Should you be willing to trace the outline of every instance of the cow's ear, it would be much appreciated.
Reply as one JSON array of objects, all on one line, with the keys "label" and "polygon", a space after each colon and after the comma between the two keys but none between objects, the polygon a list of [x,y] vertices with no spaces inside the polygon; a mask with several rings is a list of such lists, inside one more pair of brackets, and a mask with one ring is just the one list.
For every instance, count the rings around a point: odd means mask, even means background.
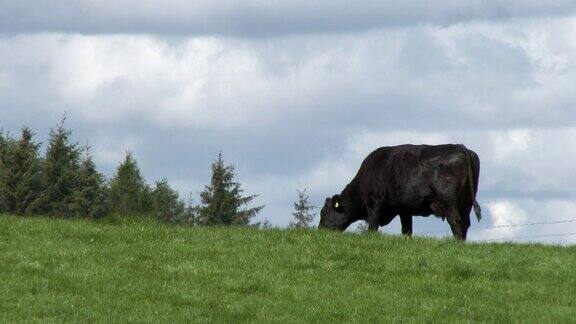
[{"label": "cow's ear", "polygon": [[341,210],[342,208],[342,203],[341,199],[339,195],[334,195],[332,198],[332,207],[336,210]]}]

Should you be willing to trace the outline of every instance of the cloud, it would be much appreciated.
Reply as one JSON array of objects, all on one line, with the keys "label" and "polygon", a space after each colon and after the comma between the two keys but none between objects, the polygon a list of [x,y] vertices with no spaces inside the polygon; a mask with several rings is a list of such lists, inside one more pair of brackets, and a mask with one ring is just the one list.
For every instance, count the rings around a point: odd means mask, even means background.
[{"label": "cloud", "polygon": [[121,138],[112,137],[107,135],[104,135],[94,138],[95,145],[90,146],[88,142],[91,151],[94,156],[94,159],[97,164],[109,168],[115,168],[124,158],[128,151],[135,153],[137,158],[138,158],[137,152],[139,152],[142,144],[140,139],[134,138],[130,138],[126,136]]},{"label": "cloud", "polygon": [[[377,127],[398,131],[473,128],[477,129],[570,126],[576,118],[576,110],[572,109],[575,98],[569,85],[576,82],[574,67],[575,47],[563,45],[573,36],[575,20],[571,18],[552,22],[490,24],[480,23],[447,28],[413,27],[402,30],[379,31],[350,35],[303,36],[263,41],[207,37],[172,40],[160,37],[127,35],[95,36],[44,34],[1,37],[0,48],[3,104],[12,106],[25,105],[27,110],[50,111],[64,108],[78,112],[85,119],[107,123],[128,119],[166,126],[221,129],[259,125],[295,125],[299,127],[328,123],[340,128],[340,132]],[[24,91],[37,95],[25,96],[20,92]]]},{"label": "cloud", "polygon": [[[496,226],[506,226],[526,223],[528,218],[526,212],[514,204],[505,200],[501,200],[499,201],[494,201],[487,204],[488,210],[491,216],[492,223]],[[495,229],[491,232],[488,232],[495,237],[513,237],[512,235],[522,230],[520,227],[501,227]]]},{"label": "cloud", "polygon": [[172,0],[159,2],[150,0],[126,0],[117,2],[101,1],[80,2],[76,1],[30,0],[16,1],[5,0],[0,2],[0,31],[7,33],[52,32],[77,33],[139,33],[158,34],[268,36],[272,35],[361,31],[390,26],[403,26],[417,24],[433,24],[446,25],[475,20],[496,20],[523,17],[540,17],[566,15],[576,10],[576,6],[572,0],[540,1],[467,1],[443,0],[432,5],[427,1],[418,0],[408,1],[381,1],[371,0],[352,2],[340,0],[302,1],[235,1],[231,0],[209,1],[194,1]]},{"label": "cloud", "polygon": [[529,149],[531,140],[533,136],[533,132],[529,129],[515,129],[504,132],[494,132],[490,134],[492,138],[494,149],[493,159],[497,162],[504,163],[508,162],[520,153]]},{"label": "cloud", "polygon": [[393,131],[391,132],[363,132],[353,137],[348,145],[351,150],[358,156],[366,156],[375,149],[382,146],[393,146],[399,143],[424,144],[435,145],[451,142],[448,135],[437,132],[398,131]]},{"label": "cloud", "polygon": [[478,230],[471,232],[470,239],[477,241],[491,241],[538,242],[568,244],[576,244],[576,220],[573,215],[576,205],[573,200],[557,199],[512,199],[510,200],[496,200],[487,204],[490,217],[491,225],[482,227]]}]

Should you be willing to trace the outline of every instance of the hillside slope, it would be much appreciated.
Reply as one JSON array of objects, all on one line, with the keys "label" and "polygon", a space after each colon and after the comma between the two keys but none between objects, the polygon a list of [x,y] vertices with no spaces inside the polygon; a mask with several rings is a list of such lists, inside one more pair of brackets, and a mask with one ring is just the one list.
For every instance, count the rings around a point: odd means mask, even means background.
[{"label": "hillside slope", "polygon": [[409,239],[379,235],[364,235],[302,231],[260,230],[225,228],[179,228],[143,221],[130,224],[111,224],[77,221],[20,218],[0,216],[0,322],[32,320],[53,321],[181,321],[191,320],[214,321],[377,321],[392,320],[552,322],[576,320],[576,248],[504,244],[463,244],[449,240]]}]

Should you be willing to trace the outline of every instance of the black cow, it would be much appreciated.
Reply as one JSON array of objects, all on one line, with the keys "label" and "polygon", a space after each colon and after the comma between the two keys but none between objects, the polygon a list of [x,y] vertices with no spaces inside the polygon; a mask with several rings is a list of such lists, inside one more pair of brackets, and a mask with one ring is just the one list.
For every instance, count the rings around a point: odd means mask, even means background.
[{"label": "black cow", "polygon": [[355,221],[364,220],[368,222],[370,230],[377,230],[379,226],[388,225],[398,214],[401,218],[402,234],[412,235],[412,215],[427,216],[432,214],[448,220],[453,234],[458,239],[465,240],[470,223],[470,212],[473,205],[478,222],[481,218],[481,210],[475,198],[477,193],[480,164],[477,154],[462,145],[445,144],[447,145],[403,145],[376,149],[365,158],[357,174],[341,193],[327,199],[321,211],[320,228],[344,230]]}]

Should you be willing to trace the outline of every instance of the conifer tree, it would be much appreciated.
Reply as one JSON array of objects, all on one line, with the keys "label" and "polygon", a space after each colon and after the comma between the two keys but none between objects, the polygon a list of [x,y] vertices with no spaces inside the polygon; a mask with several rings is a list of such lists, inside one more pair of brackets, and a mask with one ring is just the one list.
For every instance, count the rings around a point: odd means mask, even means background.
[{"label": "conifer tree", "polygon": [[181,201],[177,192],[169,186],[167,179],[163,179],[156,182],[156,186],[151,195],[152,210],[156,218],[168,222],[175,222],[182,217],[185,211],[184,202]]},{"label": "conifer tree", "polygon": [[93,219],[100,218],[107,214],[110,208],[109,203],[107,198],[108,194],[104,176],[98,172],[91,156],[88,155],[83,159],[79,168],[77,180],[77,190],[73,193],[72,206],[72,211],[75,216],[85,218],[91,218]]},{"label": "conifer tree", "polygon": [[132,152],[127,152],[123,162],[118,166],[116,174],[113,178],[110,185],[110,195],[112,212],[116,213],[122,216],[144,214],[149,211],[149,203],[151,192],[150,188],[146,185],[139,168],[136,160]]},{"label": "conifer tree", "polygon": [[10,146],[13,141],[9,135],[4,135],[4,131],[0,129],[0,213],[8,212],[5,205],[7,204],[5,195],[6,191],[7,181],[7,166],[6,161],[8,150]]},{"label": "conifer tree", "polygon": [[144,185],[140,199],[141,203],[139,214],[146,215],[150,215],[153,211],[153,205],[152,201],[153,193],[153,188],[149,185],[145,183],[144,184]]},{"label": "conifer tree", "polygon": [[211,165],[212,171],[211,181],[200,195],[201,201],[201,205],[199,208],[199,218],[198,220],[200,225],[248,225],[252,217],[253,217],[265,206],[243,209],[240,208],[249,204],[257,195],[253,195],[242,197],[243,191],[239,183],[234,181],[234,169],[233,165],[226,166],[224,162],[222,152],[219,153],[218,160]]},{"label": "conifer tree", "polygon": [[25,127],[22,130],[21,137],[16,141],[9,138],[3,138],[2,143],[0,148],[1,152],[0,189],[0,202],[1,208],[4,212],[13,213],[21,215],[37,212],[38,200],[42,189],[41,172],[41,163],[38,151],[40,145],[34,142],[33,137],[34,135],[29,128]]},{"label": "conifer tree", "polygon": [[15,192],[16,207],[15,214],[32,214],[39,211],[39,200],[42,190],[42,178],[41,163],[38,151],[41,144],[33,142],[33,134],[30,129],[25,127],[23,128],[21,137],[16,147],[15,158],[15,163],[19,170],[17,177],[17,184]]},{"label": "conifer tree", "polygon": [[0,140],[0,211],[7,213],[14,213],[15,209],[15,199],[14,194],[17,178],[16,174],[17,170],[14,169],[15,165],[12,161],[14,158],[14,152],[15,152],[17,143],[9,134],[5,136],[1,133]]},{"label": "conifer tree", "polygon": [[65,117],[55,129],[51,129],[44,165],[44,184],[45,188],[42,197],[43,207],[48,214],[59,217],[69,217],[74,215],[72,207],[74,193],[78,187],[78,174],[81,154],[82,152],[77,143],[71,143],[71,131],[64,128]]},{"label": "conifer tree", "polygon": [[8,145],[9,139],[9,137],[4,135],[4,133],[2,129],[0,129],[0,168],[2,168],[4,164],[3,163],[4,156]]},{"label": "conifer tree", "polygon": [[298,200],[293,203],[295,211],[291,214],[295,217],[294,218],[290,225],[291,227],[296,228],[305,228],[310,227],[311,223],[314,219],[315,213],[311,213],[315,208],[309,201],[309,197],[306,193],[306,190],[302,191],[297,190],[298,196]]}]

